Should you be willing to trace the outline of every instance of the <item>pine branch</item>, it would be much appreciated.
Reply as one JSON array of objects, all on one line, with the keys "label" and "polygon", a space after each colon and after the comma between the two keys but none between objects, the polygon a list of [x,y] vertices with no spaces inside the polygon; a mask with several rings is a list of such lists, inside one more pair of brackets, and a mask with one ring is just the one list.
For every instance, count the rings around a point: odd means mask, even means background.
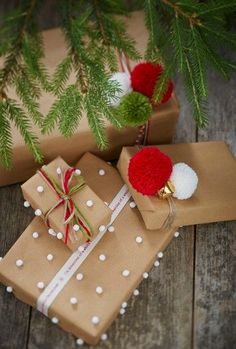
[{"label": "pine branch", "polygon": [[40,92],[39,88],[35,83],[28,75],[24,68],[20,67],[18,74],[18,75],[15,80],[16,91],[18,96],[19,96],[24,106],[28,111],[30,116],[31,116],[34,123],[40,126],[43,118],[41,113],[39,111],[39,105],[38,100],[40,96]]},{"label": "pine branch", "polygon": [[70,51],[67,56],[65,58],[58,66],[54,74],[54,76],[51,84],[51,88],[53,92],[57,95],[59,95],[63,92],[66,87],[66,84],[69,78],[70,74],[72,70],[72,59]]},{"label": "pine branch", "polygon": [[200,96],[198,92],[198,89],[196,85],[194,73],[192,69],[190,60],[189,59],[187,54],[184,55],[186,67],[186,72],[184,75],[186,85],[186,94],[189,100],[193,107],[193,115],[199,127],[205,127],[207,123],[207,119],[205,107],[205,103]]},{"label": "pine branch", "polygon": [[5,167],[8,169],[11,168],[12,164],[11,160],[12,156],[12,140],[10,122],[9,124],[7,113],[7,109],[6,102],[4,101],[0,101],[0,163]]},{"label": "pine branch", "polygon": [[202,46],[201,37],[198,32],[194,27],[191,27],[190,29],[192,41],[193,48],[192,57],[193,62],[195,65],[195,71],[196,71],[195,75],[195,79],[198,84],[199,88],[198,87],[198,92],[200,96],[205,97],[207,96],[206,75],[206,67],[205,56],[205,52],[202,48]]},{"label": "pine branch", "polygon": [[32,131],[29,121],[27,116],[17,103],[12,99],[8,98],[6,102],[6,108],[8,116],[8,117],[15,125],[20,132],[23,138],[25,143],[28,147],[31,152],[34,156],[35,160],[40,163],[43,161],[43,157],[40,149],[39,146],[38,140],[36,136]]},{"label": "pine branch", "polygon": [[214,2],[207,4],[207,6],[198,12],[198,15],[201,16],[206,16],[213,15],[220,12],[221,13],[225,13],[223,14],[229,13],[234,9],[235,9],[236,4],[235,1],[229,0],[223,0],[225,1],[220,0],[216,1],[216,0]]},{"label": "pine branch", "polygon": [[168,86],[168,83],[170,79],[173,67],[173,62],[174,61],[170,62],[166,65],[164,70],[159,79],[154,91],[153,98],[153,102],[156,103],[160,103],[166,90]]},{"label": "pine branch", "polygon": [[102,150],[106,149],[108,145],[108,141],[105,132],[105,127],[101,114],[97,109],[96,103],[94,106],[94,98],[93,94],[88,93],[85,98],[85,106],[89,125],[95,137],[97,143],[100,149]]},{"label": "pine branch", "polygon": [[184,56],[183,52],[185,48],[185,44],[183,39],[183,32],[182,30],[183,24],[181,24],[181,21],[178,15],[173,18],[172,25],[171,34],[172,44],[174,48],[176,61],[177,62],[177,66],[180,72],[184,71],[183,70],[184,60]]},{"label": "pine branch", "polygon": [[[30,125],[29,118],[16,102],[8,97],[5,92],[10,85],[14,87],[21,102],[28,112],[34,123],[40,125],[42,116],[39,111],[39,105],[38,100],[40,95],[40,91],[37,81],[40,81],[46,90],[47,78],[45,69],[40,60],[43,55],[43,51],[41,37],[38,33],[36,19],[39,2],[38,0],[22,0],[21,5],[18,11],[14,12],[3,21],[4,26],[3,29],[9,38],[9,45],[3,42],[3,46],[0,45],[0,52],[5,55],[4,65],[0,72],[0,94],[5,96],[5,105],[6,103],[5,113],[3,117],[5,124],[13,122],[19,130],[26,144],[35,157],[36,161],[42,161],[42,155],[39,148],[37,137],[32,132]],[[6,146],[0,155],[5,157],[1,160],[8,168],[11,163],[11,152]],[[3,131],[0,132],[4,135]]]}]

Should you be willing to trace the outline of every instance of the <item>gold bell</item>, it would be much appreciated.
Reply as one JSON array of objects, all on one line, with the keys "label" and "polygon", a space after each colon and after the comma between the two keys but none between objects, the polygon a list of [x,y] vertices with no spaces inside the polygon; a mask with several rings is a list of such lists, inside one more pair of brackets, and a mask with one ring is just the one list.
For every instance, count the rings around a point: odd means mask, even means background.
[{"label": "gold bell", "polygon": [[158,198],[165,199],[169,197],[174,193],[175,189],[175,188],[173,184],[171,181],[167,181],[166,185],[158,191],[157,195],[160,197]]}]

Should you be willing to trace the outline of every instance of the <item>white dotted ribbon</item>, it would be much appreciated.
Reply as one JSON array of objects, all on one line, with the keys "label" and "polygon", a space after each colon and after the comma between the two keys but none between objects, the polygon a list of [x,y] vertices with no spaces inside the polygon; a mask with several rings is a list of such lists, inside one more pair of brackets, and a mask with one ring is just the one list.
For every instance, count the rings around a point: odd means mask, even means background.
[{"label": "white dotted ribbon", "polygon": [[37,299],[37,309],[45,315],[48,316],[48,310],[51,305],[54,301],[59,293],[60,293],[71,278],[78,269],[83,262],[88,256],[96,246],[106,232],[109,226],[113,223],[127,203],[131,196],[127,186],[123,185],[122,187],[110,204],[109,207],[113,212],[109,223],[103,231],[99,232],[95,239],[83,245],[83,250],[75,250],[62,267],[57,273]]}]

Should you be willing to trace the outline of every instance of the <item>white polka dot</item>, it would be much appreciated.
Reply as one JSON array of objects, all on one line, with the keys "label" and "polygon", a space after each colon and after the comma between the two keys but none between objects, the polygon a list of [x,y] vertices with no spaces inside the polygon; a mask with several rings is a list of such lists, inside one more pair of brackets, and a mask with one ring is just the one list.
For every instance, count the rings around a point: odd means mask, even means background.
[{"label": "white polka dot", "polygon": [[30,205],[29,201],[24,201],[24,207],[26,208],[30,207]]},{"label": "white polka dot", "polygon": [[115,231],[115,230],[114,226],[109,226],[108,229],[109,232],[111,233]]},{"label": "white polka dot", "polygon": [[180,234],[177,230],[174,234],[175,237],[177,238]]},{"label": "white polka dot", "polygon": [[99,175],[102,176],[106,175],[105,174],[105,170],[104,169],[100,169],[99,171]]},{"label": "white polka dot", "polygon": [[121,306],[122,308],[126,308],[128,304],[127,302],[123,302]]},{"label": "white polka dot", "polygon": [[93,316],[91,320],[94,325],[97,325],[100,321],[99,317],[97,316]]},{"label": "white polka dot", "polygon": [[163,256],[163,252],[160,252],[156,255],[160,258],[164,257]]},{"label": "white polka dot", "polygon": [[108,337],[109,336],[105,333],[101,335],[101,339],[102,341],[106,341]]},{"label": "white polka dot", "polygon": [[63,234],[60,232],[58,232],[57,235],[57,239],[61,240],[62,238],[63,240]]},{"label": "white polka dot", "polygon": [[37,287],[40,289],[43,289],[45,286],[44,282],[41,281],[37,283]]},{"label": "white polka dot", "polygon": [[0,257],[0,262],[3,258],[4,257]]},{"label": "white polka dot", "polygon": [[55,258],[54,257],[52,254],[48,254],[47,256],[47,260],[50,261],[51,261]]},{"label": "white polka dot", "polygon": [[33,232],[32,235],[33,238],[36,239],[39,237],[39,233],[37,232]]},{"label": "white polka dot", "polygon": [[161,264],[160,263],[157,259],[154,263],[154,266],[157,267]]},{"label": "white polka dot", "polygon": [[22,267],[24,263],[23,260],[19,259],[17,260],[16,261],[16,266],[18,267]]},{"label": "white polka dot", "polygon": [[81,170],[80,169],[76,169],[75,171],[75,175],[78,176],[82,175],[81,174]]},{"label": "white polka dot", "polygon": [[48,231],[49,235],[55,236],[58,234],[53,230],[55,229],[49,228]]},{"label": "white polka dot", "polygon": [[51,320],[52,323],[54,324],[58,324],[59,322],[58,318],[57,317],[53,317]]},{"label": "white polka dot", "polygon": [[80,226],[78,224],[74,224],[76,225],[73,225],[73,229],[76,233],[77,232],[80,230]]},{"label": "white polka dot", "polygon": [[136,288],[133,292],[134,296],[138,296],[139,294],[139,290],[137,289]]},{"label": "white polka dot", "polygon": [[136,203],[133,201],[131,202],[129,203],[131,204],[129,204],[131,208],[135,208],[136,207]]},{"label": "white polka dot", "polygon": [[88,200],[86,203],[86,204],[88,207],[92,207],[94,204],[92,200]]},{"label": "white polka dot", "polygon": [[13,287],[9,286],[8,287],[7,285],[6,290],[8,293],[12,293],[13,291]]},{"label": "white polka dot", "polygon": [[123,308],[120,309],[120,314],[123,315],[125,314],[126,310]]},{"label": "white polka dot", "polygon": [[83,339],[79,338],[77,340],[76,338],[76,343],[78,346],[82,346],[84,343]]},{"label": "white polka dot", "polygon": [[143,242],[143,238],[141,236],[137,236],[135,240],[137,242],[135,243],[141,244]]},{"label": "white polka dot", "polygon": [[77,298],[75,297],[71,297],[70,299],[70,303],[73,305],[77,304],[78,302]]},{"label": "white polka dot", "polygon": [[106,228],[105,225],[101,225],[99,228],[99,232],[101,232],[101,233],[105,231]]},{"label": "white polka dot", "polygon": [[149,274],[146,272],[143,273],[143,278],[146,279],[148,278]]},{"label": "white polka dot", "polygon": [[59,176],[62,172],[61,168],[59,167],[57,167],[56,172]]},{"label": "white polka dot", "polygon": [[79,281],[81,281],[83,278],[84,277],[82,273],[78,273],[76,276],[76,279]]},{"label": "white polka dot", "polygon": [[42,215],[42,211],[40,209],[36,209],[35,212],[35,216],[41,216]]},{"label": "white polka dot", "polygon": [[84,250],[84,245],[83,247],[82,245],[78,247],[78,251],[81,252],[85,251]]},{"label": "white polka dot", "polygon": [[44,191],[44,187],[42,186],[38,186],[37,189],[38,194],[39,193],[43,193]]},{"label": "white polka dot", "polygon": [[126,269],[122,271],[122,275],[125,277],[128,277],[130,275],[130,271]]},{"label": "white polka dot", "polygon": [[99,257],[100,262],[101,261],[105,261],[106,260],[106,256],[104,254],[100,254]]},{"label": "white polka dot", "polygon": [[99,286],[97,286],[96,289],[96,293],[100,295],[101,294],[103,293],[103,288]]}]

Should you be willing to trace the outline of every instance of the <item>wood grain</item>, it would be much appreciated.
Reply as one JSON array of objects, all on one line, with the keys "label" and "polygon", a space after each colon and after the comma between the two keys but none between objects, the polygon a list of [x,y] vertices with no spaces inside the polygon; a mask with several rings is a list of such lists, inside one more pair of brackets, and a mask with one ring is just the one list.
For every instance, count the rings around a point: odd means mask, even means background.
[{"label": "wood grain", "polygon": [[[160,265],[152,271],[148,280],[142,283],[140,287],[140,296],[131,298],[125,315],[119,317],[111,327],[108,333],[108,340],[99,344],[97,349],[144,349],[182,349],[197,348],[232,349],[236,344],[236,335],[233,327],[236,321],[235,302],[235,295],[236,222],[229,222],[193,227],[182,228],[180,237],[173,240],[165,253]],[[76,348],[74,337],[62,331],[41,314],[18,301],[1,286],[0,291],[0,349],[53,349]],[[236,76],[232,77],[229,82],[224,82],[216,77],[215,73],[209,71],[210,97],[209,105],[210,123],[208,129],[197,131],[191,116],[191,111],[185,99],[182,81],[176,76],[175,83],[176,90],[181,107],[181,113],[176,132],[174,142],[191,142],[205,140],[225,140],[236,155],[236,102],[235,98]],[[22,198],[19,184],[0,189],[0,255],[4,255],[16,240],[19,235],[31,220],[32,212],[22,207]],[[57,25],[59,20],[53,9],[56,0],[46,1],[40,19],[42,29]],[[0,13],[13,7],[20,2],[16,0],[0,1]]]}]

